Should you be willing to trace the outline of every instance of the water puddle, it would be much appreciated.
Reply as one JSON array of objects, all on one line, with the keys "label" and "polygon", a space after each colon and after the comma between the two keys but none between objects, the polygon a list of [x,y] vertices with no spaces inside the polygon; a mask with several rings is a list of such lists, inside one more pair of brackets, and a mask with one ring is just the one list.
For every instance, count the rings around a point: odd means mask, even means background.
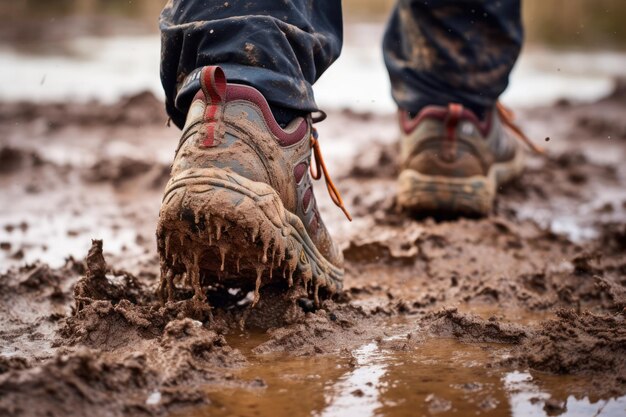
[{"label": "water puddle", "polygon": [[[507,346],[487,343],[466,344],[450,339],[429,339],[407,350],[398,347],[403,336],[395,336],[379,342],[366,343],[348,354],[297,358],[286,355],[250,355],[251,365],[235,373],[237,377],[251,382],[254,388],[209,388],[207,394],[213,405],[184,414],[188,416],[258,416],[289,417],[307,415],[322,417],[415,416],[534,416],[624,416],[626,412],[626,398],[591,398],[575,394],[585,391],[585,379],[580,377],[548,375],[532,371],[505,369],[490,365],[505,353]],[[229,343],[250,354],[255,344],[263,341],[264,335],[230,338]]]},{"label": "water puddle", "polygon": [[568,385],[560,382],[562,377],[544,375],[535,379],[529,372],[522,372],[514,371],[506,374],[503,380],[511,406],[511,415],[515,417],[550,416],[566,416],[573,417],[624,416],[626,412],[626,397],[622,397],[606,399],[590,398],[586,396],[582,397],[568,394],[567,390]]},{"label": "water puddle", "polygon": [[386,375],[387,367],[385,363],[385,355],[378,348],[377,344],[372,342],[353,351],[352,354],[356,362],[354,369],[340,377],[338,381],[326,388],[324,394],[327,405],[320,416],[327,417],[345,415],[353,415],[358,416],[373,415],[375,410],[382,406],[380,387],[382,378]]}]

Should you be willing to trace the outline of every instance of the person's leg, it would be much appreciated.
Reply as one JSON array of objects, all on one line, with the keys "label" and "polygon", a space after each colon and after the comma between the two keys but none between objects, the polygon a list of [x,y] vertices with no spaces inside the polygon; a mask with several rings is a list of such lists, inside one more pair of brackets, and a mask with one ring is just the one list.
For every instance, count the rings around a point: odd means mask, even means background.
[{"label": "person's leg", "polygon": [[393,97],[399,107],[412,113],[417,113],[426,105],[446,105],[451,102],[461,103],[481,116],[493,108],[497,99],[507,86],[508,78],[520,51],[523,37],[520,8],[520,0],[487,1],[483,0],[399,0],[390,19],[384,39],[384,55],[392,86]]},{"label": "person's leg", "polygon": [[[183,129],[162,202],[157,229],[157,239],[162,271],[161,296],[172,298],[174,285],[184,277],[193,286],[195,300],[206,300],[206,286],[236,286],[244,298],[250,289],[255,291],[253,305],[260,300],[261,289],[268,284],[289,288],[293,296],[309,296],[319,303],[319,298],[341,289],[343,276],[343,256],[323,223],[313,191],[312,181],[324,175],[333,201],[350,217],[324,166],[310,112],[317,110],[311,86],[339,55],[342,35],[341,4],[339,0],[291,0],[227,1],[175,0],[168,3],[161,16],[162,42],[161,76],[167,99],[167,110],[174,122]],[[317,169],[309,170],[314,161]]]},{"label": "person's leg", "polygon": [[[173,121],[180,127],[184,122],[186,113],[193,96],[200,88],[198,76],[200,68],[207,65],[218,65],[224,70],[229,81],[253,86],[260,91],[271,104],[275,114],[284,113],[284,109],[306,112],[315,111],[316,107],[311,86],[336,59],[339,55],[342,43],[342,13],[340,0],[309,1],[303,0],[278,1],[274,0],[247,1],[241,0],[216,1],[182,0],[170,0],[162,12],[160,22],[162,36],[161,77],[166,95],[167,110]],[[290,117],[287,111],[286,120]]]},{"label": "person's leg", "polygon": [[521,49],[523,34],[520,16],[520,0],[487,1],[483,0],[399,0],[391,18],[384,40],[384,54],[392,85],[393,96],[400,110],[402,169],[399,177],[398,204],[405,209],[418,213],[487,215],[492,209],[496,192],[502,184],[520,175],[523,168],[523,152],[516,137],[522,132],[512,125],[508,113],[495,104],[508,83],[508,78]]}]

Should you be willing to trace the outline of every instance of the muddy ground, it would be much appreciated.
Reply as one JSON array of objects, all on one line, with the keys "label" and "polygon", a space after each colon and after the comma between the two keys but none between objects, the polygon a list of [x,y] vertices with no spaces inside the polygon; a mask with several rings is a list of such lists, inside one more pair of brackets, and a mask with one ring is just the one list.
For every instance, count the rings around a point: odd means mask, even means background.
[{"label": "muddy ground", "polygon": [[548,149],[547,156],[532,155],[522,179],[502,189],[493,215],[484,219],[412,219],[395,209],[396,150],[394,117],[334,111],[320,128],[325,155],[356,221],[348,224],[318,187],[322,213],[342,245],[347,263],[346,288],[316,311],[311,303],[289,304],[271,288],[263,288],[260,303],[251,309],[250,298],[218,287],[207,291],[212,308],[189,301],[191,290],[179,288],[176,302],[161,303],[156,296],[159,274],[154,233],[159,204],[179,131],[166,127],[161,103],[150,94],[139,94],[112,105],[0,103],[0,416],[235,415],[493,415],[626,415],[626,118],[626,88],[618,87],[612,96],[594,104],[567,104],[521,111],[518,118],[532,137]]}]

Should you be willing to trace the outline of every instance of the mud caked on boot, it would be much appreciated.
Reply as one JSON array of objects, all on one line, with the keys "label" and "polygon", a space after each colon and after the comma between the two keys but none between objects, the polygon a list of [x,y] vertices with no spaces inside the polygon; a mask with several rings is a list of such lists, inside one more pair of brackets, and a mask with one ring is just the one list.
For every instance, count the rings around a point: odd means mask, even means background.
[{"label": "mud caked on boot", "polygon": [[205,300],[204,286],[218,284],[255,291],[253,305],[259,300],[259,287],[282,280],[287,286],[304,285],[308,294],[318,302],[320,288],[329,295],[341,288],[343,279],[342,254],[334,244],[320,217],[313,192],[311,177],[318,179],[324,174],[332,200],[345,211],[340,196],[329,178],[320,153],[315,132],[311,125],[311,117],[295,119],[283,129],[275,120],[268,103],[258,90],[248,86],[227,83],[225,75],[219,67],[204,67],[200,73],[201,86],[190,107],[162,202],[157,231],[157,238],[162,270],[161,295],[171,298],[174,284],[182,282],[193,287],[196,299]]},{"label": "mud caked on boot", "polygon": [[543,152],[529,140],[513,122],[511,112],[499,104],[482,122],[474,113],[460,105],[452,103],[448,107],[428,106],[412,118],[405,112],[400,112],[401,138],[401,170],[398,187],[398,204],[408,211],[419,214],[452,215],[486,215],[491,211],[498,187],[520,175],[524,166],[524,150],[520,145],[519,138],[536,152]]}]

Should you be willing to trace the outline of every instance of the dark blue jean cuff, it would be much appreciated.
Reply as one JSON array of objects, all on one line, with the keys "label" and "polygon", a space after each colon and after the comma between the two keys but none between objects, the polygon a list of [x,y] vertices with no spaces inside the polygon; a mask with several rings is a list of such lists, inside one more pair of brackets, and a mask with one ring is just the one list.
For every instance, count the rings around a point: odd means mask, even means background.
[{"label": "dark blue jean cuff", "polygon": [[[318,111],[311,84],[303,80],[295,80],[283,74],[263,68],[224,63],[226,64],[216,64],[223,69],[229,83],[244,84],[254,87],[262,93],[270,105],[307,113]],[[178,90],[173,108],[168,105],[168,113],[177,126],[184,125],[184,118],[195,95],[200,88],[199,75],[201,68],[197,68],[188,75],[181,84]]]}]

